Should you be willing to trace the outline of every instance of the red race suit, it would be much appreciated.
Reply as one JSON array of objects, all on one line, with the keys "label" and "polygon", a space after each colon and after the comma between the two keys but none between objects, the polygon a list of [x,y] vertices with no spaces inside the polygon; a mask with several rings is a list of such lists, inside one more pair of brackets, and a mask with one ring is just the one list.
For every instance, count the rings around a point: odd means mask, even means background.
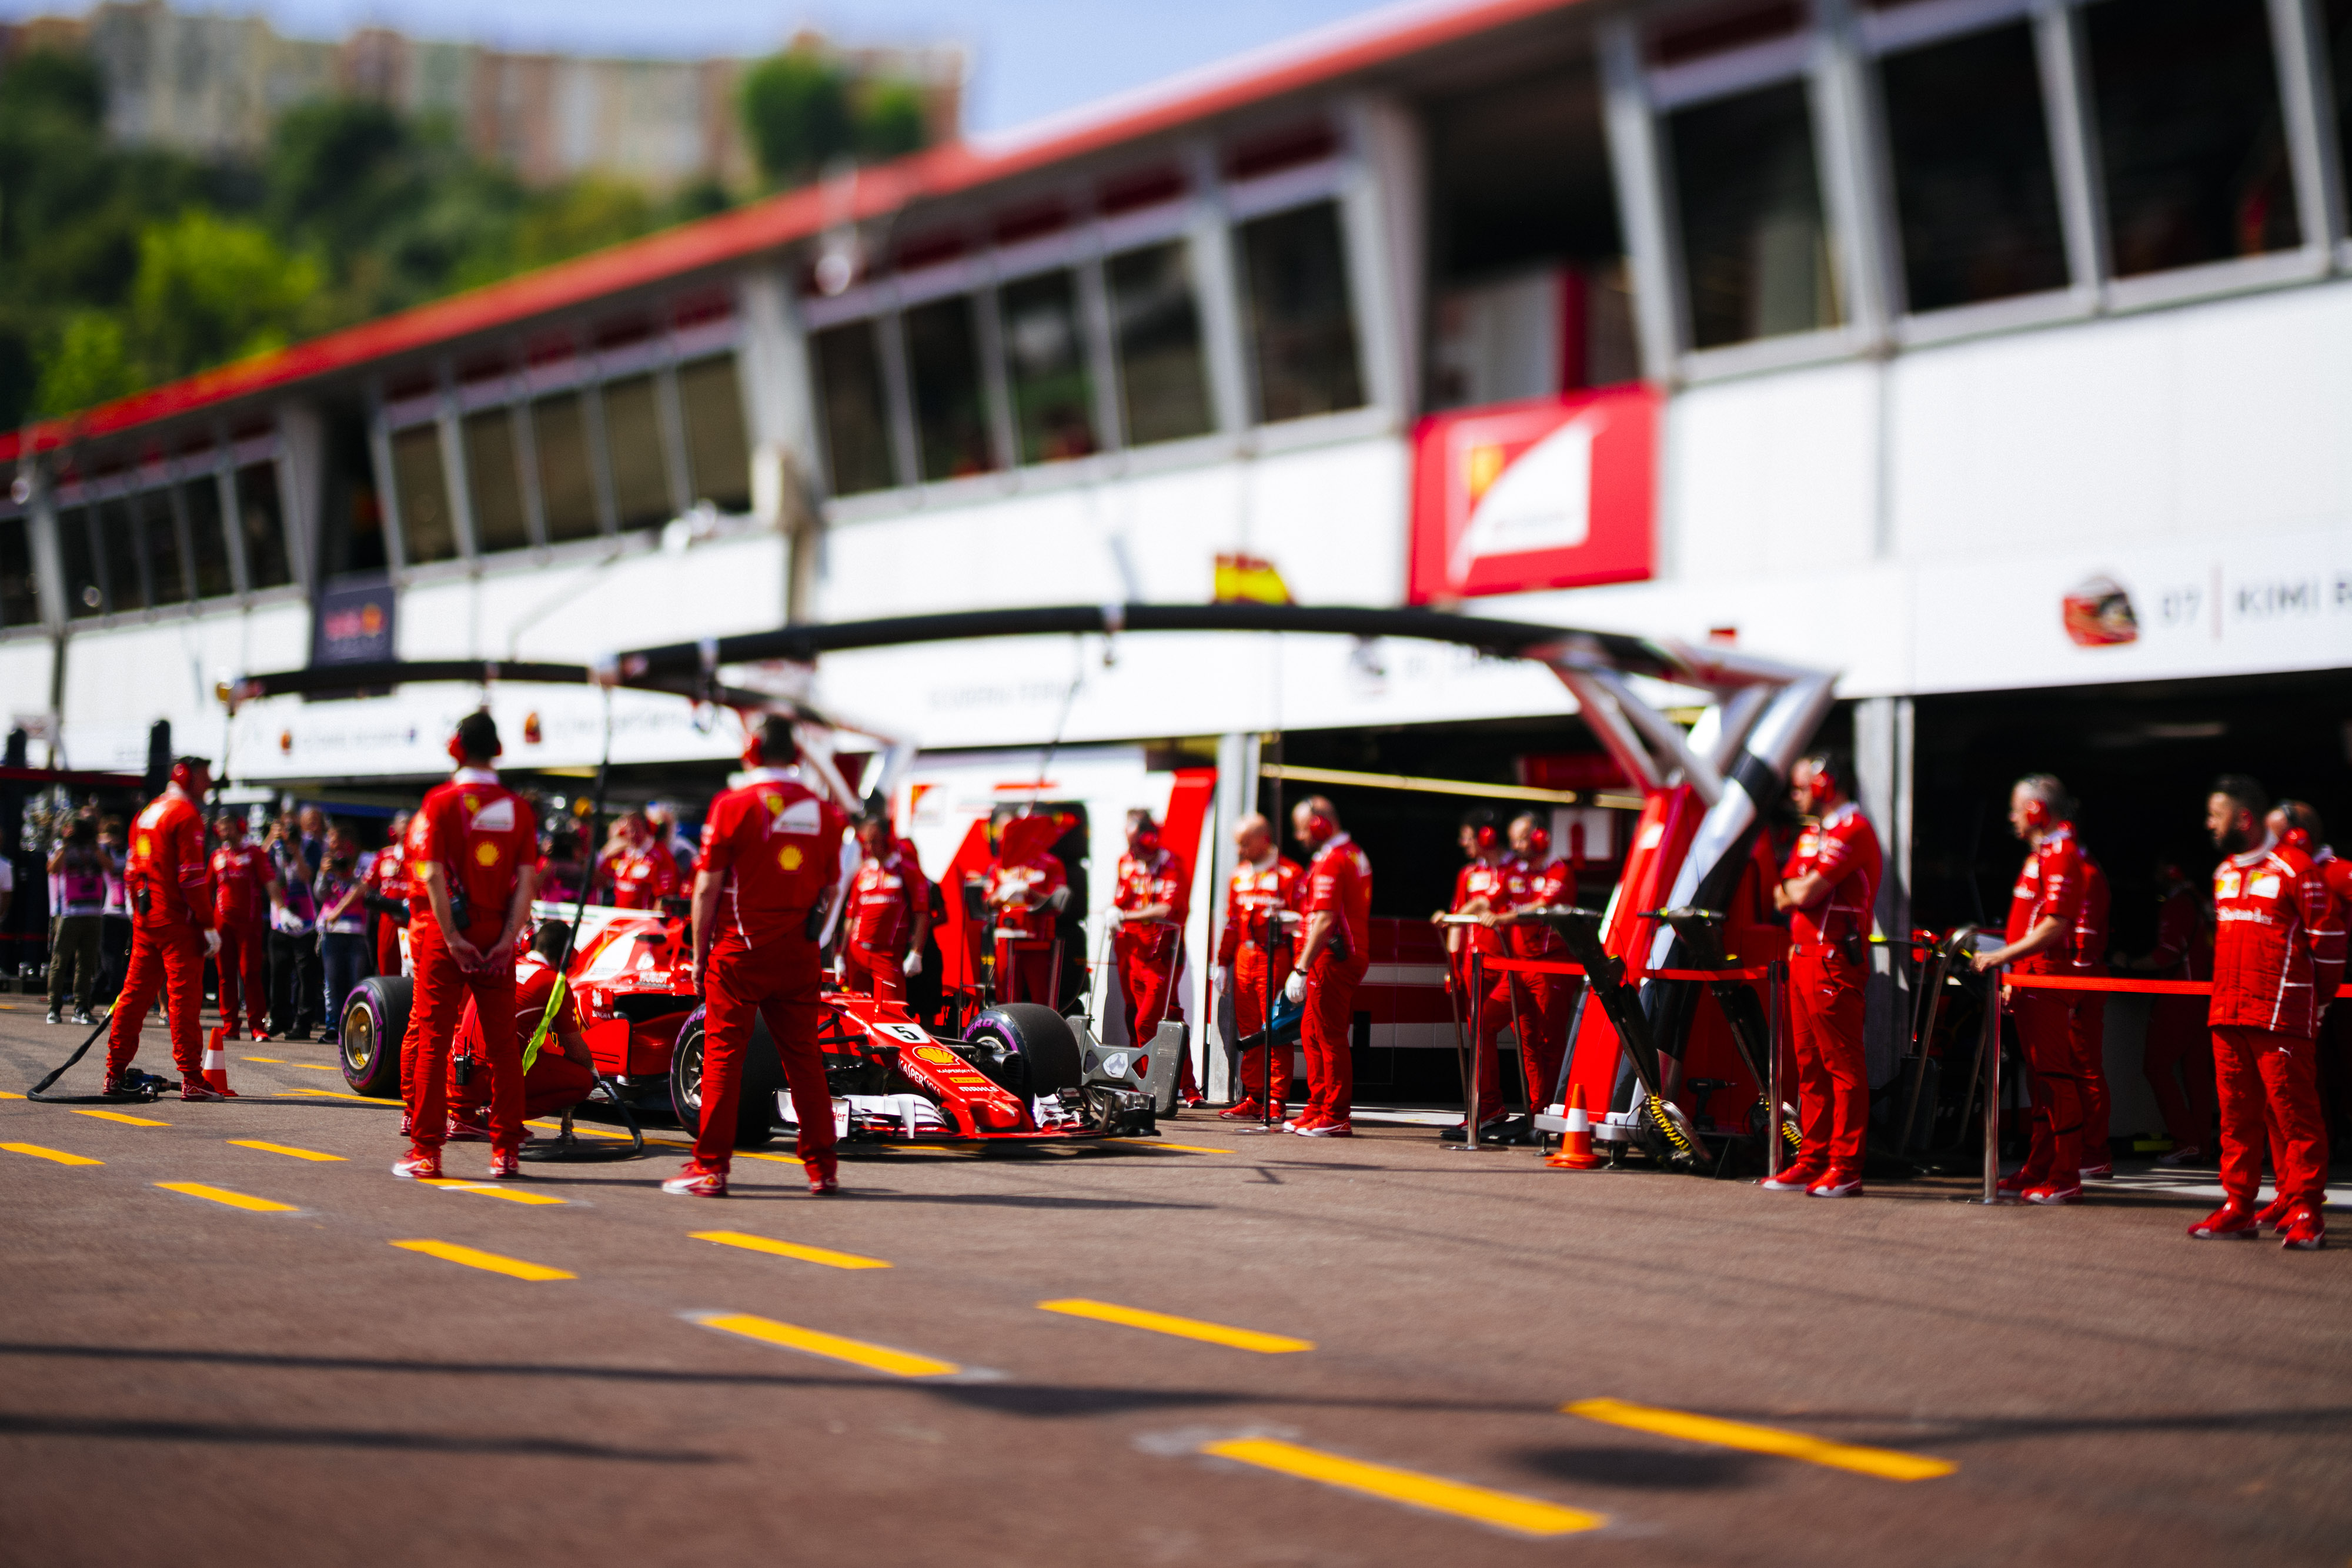
[{"label": "red race suit", "polygon": [[843,988],[904,1004],[908,997],[903,964],[910,946],[916,918],[928,905],[928,885],[910,845],[899,841],[879,858],[866,858],[860,865],[850,886],[847,933],[842,950]]},{"label": "red race suit", "polygon": [[[1175,988],[1183,956],[1183,928],[1188,914],[1190,876],[1182,859],[1163,847],[1141,856],[1123,855],[1117,867],[1113,908],[1129,913],[1155,904],[1172,905],[1170,917],[1148,921],[1126,919],[1116,927],[1112,939],[1112,952],[1129,1041],[1136,1049],[1149,1052],[1162,1019],[1183,1015]],[[1181,1062],[1180,1092],[1191,1099],[1192,1077],[1189,1051]]]},{"label": "red race suit", "polygon": [[133,935],[127,971],[109,1022],[108,1081],[118,1078],[134,1058],[146,1015],[160,995],[164,997],[173,1055],[185,1082],[202,1082],[202,970],[205,955],[202,934],[214,924],[215,895],[208,873],[204,821],[195,804],[176,791],[168,791],[147,806],[134,821],[124,876],[125,890],[133,918]]},{"label": "red race suit", "polygon": [[[370,891],[387,902],[404,906],[409,903],[411,893],[404,839],[394,839],[378,851],[369,871]],[[388,915],[378,913],[376,927],[376,973],[385,976],[397,976],[403,973],[399,937],[404,928]]]},{"label": "red race suit", "polygon": [[[2107,998],[2102,992],[2074,992],[2070,1028],[2084,1098],[2083,1158],[2086,1168],[2111,1168],[2109,1092],[2105,1073],[2104,1033]],[[2062,943],[2067,953],[2070,975],[2102,978],[2109,973],[2106,962],[2109,933],[2110,890],[2103,871],[2086,850],[2081,855],[2084,876],[2084,894],[2074,924]]]},{"label": "red race suit", "polygon": [[222,942],[215,959],[219,986],[219,1010],[230,1040],[239,1038],[238,1017],[241,1007],[247,1016],[247,1032],[257,1039],[263,1035],[269,998],[267,979],[268,900],[266,888],[275,871],[264,847],[242,840],[220,844],[210,858],[210,871],[215,891],[215,922]]},{"label": "red race suit", "polygon": [[984,897],[994,921],[995,999],[999,1004],[1024,1000],[1055,1008],[1058,1000],[1056,910],[1051,900],[1067,886],[1066,870],[1050,851],[1061,830],[1050,817],[1011,818],[1002,827],[997,857],[986,873]]},{"label": "red race suit", "polygon": [[1802,1145],[1793,1174],[1859,1179],[1863,1170],[1869,1110],[1869,1089],[1864,1048],[1864,980],[1868,971],[1866,946],[1884,865],[1875,831],[1853,801],[1846,800],[1801,831],[1781,873],[1784,882],[1812,873],[1829,885],[1812,903],[1791,910],[1790,1007]]},{"label": "red race suit", "polygon": [[1336,929],[1307,967],[1301,1034],[1309,1092],[1301,1124],[1348,1125],[1352,1121],[1352,1041],[1353,999],[1370,965],[1370,928],[1372,874],[1370,862],[1344,832],[1326,841],[1308,867],[1305,915],[1328,912],[1334,915]]},{"label": "red race suit", "polygon": [[606,864],[612,883],[614,906],[623,909],[652,910],[660,908],[662,899],[679,895],[680,880],[676,862],[665,844],[649,842],[633,845],[614,855]]},{"label": "red race suit", "polygon": [[[2212,1143],[2217,1106],[2206,997],[2191,995],[2159,995],[2153,998],[2147,1030],[2143,1068],[2175,1148],[2203,1150]],[[2208,980],[2211,977],[2212,945],[2201,900],[2194,887],[2183,886],[2165,895],[2158,909],[2154,978],[2171,980]]]},{"label": "red race suit", "polygon": [[[2081,1074],[2075,1025],[2077,992],[2017,988],[2009,990],[2008,1002],[2026,1061],[2033,1103],[2034,1128],[2027,1162],[2016,1179],[2026,1189],[2045,1185],[2062,1189],[2080,1185],[2087,1092]],[[2016,961],[2011,967],[2018,975],[2069,975],[2074,973],[2073,936],[2082,919],[2090,874],[2070,824],[2055,823],[2029,852],[2013,889],[2004,941],[2014,945],[2045,918],[2058,921],[2062,934],[2053,945]]]},{"label": "red race suit", "polygon": [[[508,1019],[515,1010],[515,977],[510,952],[494,951],[520,883],[539,866],[536,813],[488,769],[465,768],[428,794],[411,820],[406,848],[412,877],[409,931],[414,988],[410,1021],[403,1043],[403,1086],[412,1112],[413,1138],[417,1153],[435,1153],[445,1140],[451,1047],[469,997],[483,1018]],[[519,1149],[524,1139],[521,1078],[518,1055],[503,1034],[488,1053],[490,1142],[501,1153]],[[459,935],[479,950],[486,967],[465,969],[448,946],[416,868],[428,863],[440,866]]]},{"label": "red race suit", "polygon": [[[1221,936],[1217,957],[1220,967],[1231,967],[1235,1032],[1245,1039],[1265,1028],[1268,998],[1278,998],[1294,966],[1298,932],[1297,915],[1305,873],[1297,863],[1270,852],[1264,862],[1237,866],[1229,883],[1226,924]],[[1293,1074],[1293,1047],[1286,1044],[1242,1051],[1238,1078],[1247,1096],[1269,1098],[1276,1120],[1286,1103]],[[1274,1085],[1266,1094],[1266,1079]]]},{"label": "red race suit", "polygon": [[2210,1015],[2221,1121],[2221,1175],[2231,1204],[2251,1209],[2257,1195],[2265,1145],[2270,1145],[2278,1194],[2289,1210],[2322,1211],[2329,1152],[2318,1092],[2315,1038],[2325,998],[2332,998],[2345,965],[2344,914],[2320,866],[2301,848],[2271,842],[2223,861],[2214,873],[2213,894],[2217,932]]},{"label": "red race suit", "polygon": [[[478,1003],[469,997],[458,1030],[459,1053],[482,1062],[509,1058],[521,1077],[523,1115],[533,1118],[558,1113],[580,1103],[595,1085],[593,1070],[563,1055],[557,1038],[581,1030],[575,999],[568,992],[529,1069],[521,1069],[521,1056],[542,1022],[559,975],[537,950],[527,949],[514,965],[515,1007],[509,1030],[486,1032]],[[477,1114],[489,1103],[495,1074],[474,1073],[465,1085],[456,1083],[454,1074],[448,1089],[453,1114]]]},{"label": "red race suit", "polygon": [[[1474,1043],[1479,1113],[1482,1124],[1507,1116],[1500,1073],[1498,1040],[1502,1030],[1512,1024],[1512,977],[1481,964],[1474,975],[1473,956],[1506,956],[1506,943],[1499,929],[1475,925],[1448,927],[1465,938],[1451,958],[1457,994],[1465,998]],[[1483,859],[1470,861],[1458,870],[1451,912],[1461,915],[1475,902],[1483,900],[1489,912],[1500,915],[1511,906],[1515,863],[1507,859],[1490,862]]]},{"label": "red race suit", "polygon": [[791,1090],[799,1129],[797,1153],[812,1180],[835,1174],[834,1116],[820,1047],[822,955],[806,930],[808,916],[838,878],[846,817],[782,768],[751,769],[745,784],[719,797],[706,815],[698,870],[720,884],[718,926],[708,953],[701,1113],[693,1162],[703,1170],[726,1173],[730,1167],[743,1064],[752,1040],[754,1014],[765,1020]]},{"label": "red race suit", "polygon": [[[1527,1079],[1529,1104],[1539,1109],[1549,1106],[1559,1088],[1569,1029],[1580,981],[1574,976],[1538,974],[1517,977],[1521,1061]],[[1507,887],[1510,909],[1520,910],[1570,905],[1575,903],[1575,872],[1569,860],[1554,857],[1538,865],[1515,858]],[[1507,927],[1511,957],[1551,962],[1570,962],[1563,937],[1549,925],[1526,919]]]}]

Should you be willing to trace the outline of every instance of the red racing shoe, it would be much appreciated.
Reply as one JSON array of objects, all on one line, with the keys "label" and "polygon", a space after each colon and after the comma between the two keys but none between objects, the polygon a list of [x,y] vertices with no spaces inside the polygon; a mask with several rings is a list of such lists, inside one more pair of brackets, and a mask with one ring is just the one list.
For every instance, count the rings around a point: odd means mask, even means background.
[{"label": "red racing shoe", "polygon": [[2079,1180],[2072,1184],[2063,1184],[2053,1181],[2027,1189],[2021,1196],[2026,1203],[2036,1205],[2068,1205],[2082,1202],[2083,1189]]},{"label": "red racing shoe", "polygon": [[728,1176],[724,1172],[709,1170],[691,1159],[678,1174],[662,1183],[662,1190],[668,1194],[716,1198],[727,1197]]},{"label": "red racing shoe", "polygon": [[1864,1196],[1863,1178],[1860,1172],[1832,1169],[1806,1191],[1808,1196],[1820,1198],[1838,1198],[1859,1197]]},{"label": "red racing shoe", "polygon": [[840,1190],[836,1168],[829,1166],[821,1170],[813,1166],[807,1168],[807,1178],[810,1191],[814,1195],[821,1196],[835,1194]]},{"label": "red racing shoe", "polygon": [[1757,1184],[1761,1190],[1780,1193],[1804,1193],[1822,1181],[1828,1173],[1825,1166],[1799,1164],[1784,1169],[1779,1176],[1759,1180]]},{"label": "red racing shoe", "polygon": [[2232,1203],[2227,1203],[2203,1220],[2187,1228],[2187,1235],[2192,1239],[2257,1239],[2260,1225],[2253,1213]]},{"label": "red racing shoe", "polygon": [[520,1166],[519,1151],[514,1149],[493,1149],[488,1175],[492,1180],[504,1180],[521,1179],[523,1176]]},{"label": "red racing shoe", "polygon": [[2307,1208],[2298,1208],[2279,1228],[2282,1247],[2285,1249],[2317,1250],[2325,1246],[2325,1223],[2317,1211]]},{"label": "red racing shoe", "polygon": [[[1266,1109],[1255,1100],[1247,1100],[1219,1111],[1217,1114],[1220,1119],[1234,1121],[1257,1121],[1263,1119]],[[1280,1116],[1280,1107],[1276,1107],[1274,1112],[1277,1120]]]},{"label": "red racing shoe", "polygon": [[181,1099],[184,1102],[221,1102],[236,1097],[231,1094],[210,1087],[200,1079],[189,1079],[183,1082]]},{"label": "red racing shoe", "polygon": [[405,1179],[440,1179],[443,1173],[438,1151],[414,1148],[391,1167],[392,1175]]},{"label": "red racing shoe", "polygon": [[1289,1129],[1298,1135],[1316,1138],[1340,1138],[1352,1136],[1351,1122],[1344,1120],[1329,1120],[1326,1119],[1300,1124]]},{"label": "red racing shoe", "polygon": [[2258,1225],[2282,1230],[2292,1209],[2289,1200],[2285,1196],[2274,1196],[2273,1199],[2255,1212],[2254,1218]]},{"label": "red racing shoe", "polygon": [[446,1143],[487,1143],[491,1140],[487,1123],[487,1109],[478,1112],[452,1113],[448,1119]]}]

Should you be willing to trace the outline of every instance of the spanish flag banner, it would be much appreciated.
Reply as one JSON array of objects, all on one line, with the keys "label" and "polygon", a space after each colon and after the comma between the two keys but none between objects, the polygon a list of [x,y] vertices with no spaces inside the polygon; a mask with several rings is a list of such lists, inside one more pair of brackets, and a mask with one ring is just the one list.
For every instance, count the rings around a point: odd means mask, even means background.
[{"label": "spanish flag banner", "polygon": [[1289,604],[1294,601],[1276,567],[1265,559],[1244,554],[1219,554],[1215,559],[1213,601],[1218,603],[1250,602]]}]

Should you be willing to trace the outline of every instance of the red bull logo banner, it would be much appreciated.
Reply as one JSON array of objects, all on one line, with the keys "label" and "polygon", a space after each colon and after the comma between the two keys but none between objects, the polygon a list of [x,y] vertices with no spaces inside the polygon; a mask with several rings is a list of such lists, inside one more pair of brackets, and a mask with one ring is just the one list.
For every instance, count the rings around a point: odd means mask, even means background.
[{"label": "red bull logo banner", "polygon": [[1415,434],[1415,470],[1408,597],[1413,603],[1648,579],[1654,572],[1657,431],[1662,399],[1646,385],[1632,385],[1437,414],[1423,421]]}]

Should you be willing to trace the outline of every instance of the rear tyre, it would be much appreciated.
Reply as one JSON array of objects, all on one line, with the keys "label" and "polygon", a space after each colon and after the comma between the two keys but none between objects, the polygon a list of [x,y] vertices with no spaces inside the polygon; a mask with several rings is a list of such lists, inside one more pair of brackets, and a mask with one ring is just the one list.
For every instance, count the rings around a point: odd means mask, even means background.
[{"label": "rear tyre", "polygon": [[[771,1141],[773,1132],[776,1093],[786,1085],[779,1053],[764,1021],[755,1016],[737,1103],[734,1148],[758,1147]],[[699,1138],[701,1128],[701,1088],[704,1067],[704,1016],[698,1009],[680,1030],[672,1051],[670,1072],[671,1103],[677,1120],[688,1134]]]},{"label": "rear tyre", "polygon": [[1041,1098],[1080,1086],[1083,1075],[1079,1047],[1066,1021],[1050,1008],[1032,1003],[1009,1003],[981,1013],[964,1031],[965,1040],[986,1040],[1024,1059],[1027,1064],[1030,1094]]},{"label": "rear tyre", "polygon": [[401,1050],[411,1010],[414,981],[407,977],[372,977],[362,981],[346,998],[341,1022],[339,1055],[345,1081],[353,1092],[369,1097],[396,1100],[402,1098]]}]

